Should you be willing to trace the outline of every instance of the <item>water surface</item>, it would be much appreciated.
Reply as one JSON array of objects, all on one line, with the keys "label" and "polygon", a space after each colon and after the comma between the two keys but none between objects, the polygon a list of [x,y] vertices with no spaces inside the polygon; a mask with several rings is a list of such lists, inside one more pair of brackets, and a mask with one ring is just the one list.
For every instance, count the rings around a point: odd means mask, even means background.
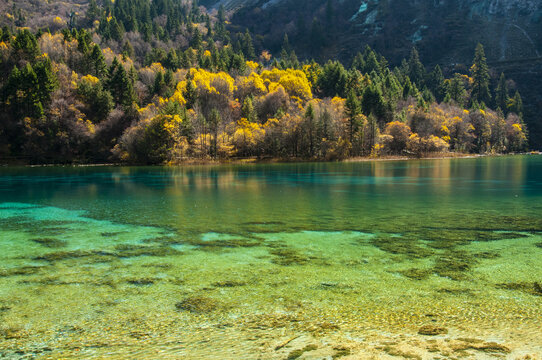
[{"label": "water surface", "polygon": [[[350,163],[326,163],[167,168],[93,167],[0,168],[0,358],[144,358],[237,359],[334,358],[403,357],[430,359],[442,357],[478,358],[540,356],[542,350],[542,156],[515,156],[490,158]],[[428,325],[446,330],[435,336],[417,334],[420,327]]]}]

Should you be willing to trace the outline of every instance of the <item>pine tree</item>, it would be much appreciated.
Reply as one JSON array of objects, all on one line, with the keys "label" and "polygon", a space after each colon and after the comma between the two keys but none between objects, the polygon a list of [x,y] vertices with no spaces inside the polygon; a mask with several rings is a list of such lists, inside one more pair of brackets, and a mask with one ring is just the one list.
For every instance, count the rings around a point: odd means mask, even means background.
[{"label": "pine tree", "polygon": [[476,48],[473,64],[471,68],[471,72],[473,80],[472,90],[471,97],[471,101],[481,103],[483,102],[487,104],[491,101],[491,96],[489,88],[489,83],[490,77],[485,55],[484,48],[482,44],[478,44]]},{"label": "pine tree", "polygon": [[247,29],[242,39],[242,43],[241,46],[246,59],[250,60],[254,60],[256,56],[255,53],[253,42],[252,38],[248,29]]},{"label": "pine tree", "polygon": [[358,118],[361,113],[361,106],[359,100],[355,94],[354,90],[350,90],[347,97],[345,105],[346,114],[348,118],[349,130],[349,140],[352,144],[354,134],[357,129],[357,125]]},{"label": "pine tree", "polygon": [[221,121],[221,117],[220,114],[216,108],[213,108],[210,114],[209,118],[209,122],[210,132],[213,134],[212,139],[211,147],[210,152],[211,150],[211,155],[216,158],[218,154],[218,131],[219,125]]},{"label": "pine tree", "polygon": [[18,33],[13,43],[13,48],[18,54],[19,59],[22,59],[30,61],[34,60],[40,54],[40,50],[36,38],[29,30],[25,29]]},{"label": "pine tree", "polygon": [[508,87],[504,73],[501,73],[500,79],[495,92],[495,106],[503,111],[504,114],[506,114],[508,110],[508,103],[510,99],[509,96]]},{"label": "pine tree", "polygon": [[124,29],[121,22],[118,22],[116,18],[113,16],[111,20],[109,22],[110,35],[112,39],[118,41],[118,42],[122,41],[124,34]]},{"label": "pine tree", "polygon": [[133,47],[129,41],[127,40],[126,40],[123,45],[122,50],[122,55],[126,58],[132,58],[134,55],[134,51]]},{"label": "pine tree", "polygon": [[432,92],[435,96],[436,100],[440,102],[444,99],[446,90],[445,87],[445,80],[441,69],[439,65],[436,65],[432,72],[429,75],[427,85]]},{"label": "pine tree", "polygon": [[416,48],[412,48],[412,49],[408,63],[408,75],[411,81],[415,84],[420,88],[423,87],[424,83],[425,73],[425,69],[419,58],[419,54]]},{"label": "pine tree", "polygon": [[314,129],[315,125],[315,112],[312,103],[309,103],[306,110],[304,118],[305,118],[306,128],[308,134],[309,140],[309,155],[310,157],[314,156],[314,137],[315,133]]},{"label": "pine tree", "polygon": [[52,93],[57,89],[58,85],[58,80],[55,74],[53,73],[52,68],[51,60],[47,58],[42,61],[36,63],[33,67],[34,72],[35,72],[38,84],[38,88],[36,94],[39,100],[43,106],[48,106],[50,102],[52,97]]},{"label": "pine tree", "polygon": [[256,122],[257,120],[257,114],[253,104],[253,102],[250,96],[244,99],[242,110],[242,115],[250,122]]},{"label": "pine tree", "polygon": [[200,32],[198,28],[196,27],[195,26],[193,33],[192,38],[190,42],[190,46],[193,48],[197,49],[201,46],[202,42],[202,37]]},{"label": "pine tree", "polygon": [[105,58],[99,45],[95,44],[92,49],[89,56],[90,71],[88,72],[100,79],[105,79],[108,73],[107,65],[105,61]]},{"label": "pine tree", "polygon": [[187,80],[186,78],[187,83],[186,87],[183,93],[183,97],[185,98],[186,102],[186,108],[188,109],[192,109],[196,104],[198,96],[197,95],[197,90],[190,76],[187,76]]},{"label": "pine tree", "polygon": [[136,100],[135,92],[133,86],[133,84],[128,74],[120,63],[115,59],[110,69],[110,79],[108,83],[108,87],[111,93],[116,104],[121,105],[126,108],[130,108]]},{"label": "pine tree", "polygon": [[511,99],[509,108],[511,112],[515,113],[522,118],[524,109],[523,108],[523,103],[522,98],[519,92],[517,90],[513,98]]}]

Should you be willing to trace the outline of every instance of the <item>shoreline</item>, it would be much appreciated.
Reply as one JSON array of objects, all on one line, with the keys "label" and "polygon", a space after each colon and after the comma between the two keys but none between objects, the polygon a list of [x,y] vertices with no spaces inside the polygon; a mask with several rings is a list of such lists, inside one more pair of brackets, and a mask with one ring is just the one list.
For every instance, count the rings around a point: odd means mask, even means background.
[{"label": "shoreline", "polygon": [[299,158],[259,158],[255,157],[251,158],[227,159],[187,159],[179,162],[175,162],[160,164],[151,164],[110,163],[68,164],[35,164],[13,163],[0,163],[0,168],[5,167],[26,167],[30,168],[49,167],[149,167],[169,167],[196,166],[245,165],[276,164],[311,163],[347,163],[370,162],[399,161],[434,160],[457,159],[467,159],[493,157],[518,156],[531,155],[542,155],[541,151],[531,151],[533,152],[505,154],[477,154],[455,153],[441,153],[431,154],[421,157],[391,155],[387,156],[373,157],[353,157],[340,160],[313,159]]}]

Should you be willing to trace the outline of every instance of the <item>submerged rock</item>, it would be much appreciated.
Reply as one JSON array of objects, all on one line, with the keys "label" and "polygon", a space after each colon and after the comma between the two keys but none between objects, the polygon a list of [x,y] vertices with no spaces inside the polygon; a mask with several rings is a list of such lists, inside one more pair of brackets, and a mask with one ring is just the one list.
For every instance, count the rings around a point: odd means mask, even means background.
[{"label": "submerged rock", "polygon": [[297,359],[303,355],[306,352],[317,350],[319,348],[315,345],[311,344],[312,345],[308,345],[301,349],[294,350],[290,352],[286,359],[289,360],[293,360]]},{"label": "submerged rock", "polygon": [[456,352],[460,352],[466,350],[473,350],[482,351],[488,353],[509,353],[512,351],[507,346],[493,342],[487,342],[483,340],[478,339],[464,338],[460,338],[450,344],[451,349]]},{"label": "submerged rock", "polygon": [[449,332],[446,328],[433,325],[424,325],[418,330],[418,334],[423,335],[431,336],[447,334]]}]

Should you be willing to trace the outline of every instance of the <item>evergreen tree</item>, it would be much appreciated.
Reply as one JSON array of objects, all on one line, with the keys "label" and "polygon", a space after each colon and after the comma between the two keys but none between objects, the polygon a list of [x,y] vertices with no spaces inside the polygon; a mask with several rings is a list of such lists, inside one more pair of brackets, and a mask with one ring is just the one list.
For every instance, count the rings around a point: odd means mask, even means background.
[{"label": "evergreen tree", "polygon": [[315,120],[315,112],[312,103],[309,103],[305,112],[304,118],[305,120],[306,133],[307,133],[309,140],[309,146],[308,153],[309,157],[313,157],[314,155]]},{"label": "evergreen tree", "polygon": [[407,74],[411,81],[415,84],[420,88],[424,86],[425,73],[425,69],[419,58],[419,54],[416,48],[412,48],[410,56],[408,63],[408,74]]},{"label": "evergreen tree", "polygon": [[193,33],[192,38],[190,42],[190,46],[193,48],[198,49],[202,44],[202,37],[200,32],[198,28],[196,27],[195,26]]},{"label": "evergreen tree", "polygon": [[472,90],[471,97],[471,101],[480,103],[483,102],[489,104],[491,97],[489,87],[489,83],[490,77],[485,55],[484,48],[482,44],[478,44],[476,48],[474,60],[471,69],[471,73],[473,80]]},{"label": "evergreen tree", "polygon": [[242,38],[242,42],[241,46],[246,59],[250,60],[254,60],[256,57],[252,38],[249,31],[248,32],[248,28]]},{"label": "evergreen tree", "polygon": [[358,122],[358,118],[361,113],[361,105],[356,95],[353,90],[350,90],[345,104],[346,114],[348,118],[349,132],[349,140],[351,144],[353,140],[354,134],[357,130]]},{"label": "evergreen tree", "polygon": [[209,123],[210,132],[213,134],[211,142],[211,155],[216,158],[218,154],[218,131],[219,125],[221,121],[221,117],[220,114],[216,108],[212,108],[209,118],[208,125]]},{"label": "evergreen tree", "polygon": [[123,45],[122,51],[122,55],[126,58],[132,58],[134,55],[134,50],[131,44],[128,40],[126,40]]},{"label": "evergreen tree", "polygon": [[33,69],[36,75],[38,86],[36,93],[38,99],[43,106],[48,106],[52,98],[52,94],[58,86],[58,80],[55,74],[53,73],[52,68],[51,60],[47,58],[43,60],[34,64]]},{"label": "evergreen tree", "polygon": [[97,5],[96,1],[95,0],[91,0],[87,11],[86,14],[85,21],[87,24],[87,26],[90,26],[97,20],[101,17],[101,13],[100,9]]},{"label": "evergreen tree", "polygon": [[89,59],[90,69],[89,73],[101,79],[105,79],[108,73],[107,65],[105,61],[105,58],[99,45],[95,44],[92,49],[89,55]]},{"label": "evergreen tree", "polygon": [[523,103],[522,98],[519,92],[517,90],[514,96],[511,100],[510,102],[509,109],[511,112],[515,113],[522,118],[524,109],[523,108]]},{"label": "evergreen tree", "polygon": [[250,122],[256,122],[257,120],[257,114],[253,104],[253,102],[250,96],[246,97],[243,103],[242,112],[243,117],[244,117]]},{"label": "evergreen tree", "polygon": [[13,43],[13,48],[17,53],[18,58],[30,61],[34,60],[40,54],[40,50],[37,41],[36,37],[28,30],[24,29],[25,30],[19,31]]},{"label": "evergreen tree", "polygon": [[186,101],[186,108],[188,109],[192,109],[195,105],[197,102],[198,97],[197,94],[197,90],[191,77],[187,75],[187,80],[186,78],[187,84],[185,90],[183,93],[183,95]]},{"label": "evergreen tree", "polygon": [[508,104],[510,99],[509,96],[508,87],[504,73],[501,73],[500,79],[495,92],[495,106],[500,109],[506,114],[508,110]]},{"label": "evergreen tree", "polygon": [[108,87],[114,100],[116,104],[121,105],[126,108],[130,108],[132,106],[136,99],[132,81],[122,65],[118,62],[119,61],[115,58],[109,72],[110,74],[110,78],[108,82]]},{"label": "evergreen tree", "polygon": [[429,89],[435,96],[436,100],[440,102],[444,99],[446,91],[445,84],[445,80],[441,69],[439,65],[436,65],[432,72],[430,73],[428,78],[427,85]]},{"label": "evergreen tree", "polygon": [[446,95],[444,101],[449,103],[450,102],[454,102],[460,106],[465,106],[465,101],[467,94],[462,80],[457,74],[455,77],[447,81],[446,91]]},{"label": "evergreen tree", "polygon": [[109,22],[109,31],[110,37],[114,40],[119,42],[122,41],[124,34],[124,29],[121,23],[117,21],[116,17],[113,16],[111,20]]},{"label": "evergreen tree", "polygon": [[332,97],[336,96],[345,97],[346,93],[346,87],[348,79],[348,74],[344,67],[340,62],[336,61],[329,61],[323,68],[321,73],[317,81],[317,85],[319,89],[323,96],[328,97]]}]

